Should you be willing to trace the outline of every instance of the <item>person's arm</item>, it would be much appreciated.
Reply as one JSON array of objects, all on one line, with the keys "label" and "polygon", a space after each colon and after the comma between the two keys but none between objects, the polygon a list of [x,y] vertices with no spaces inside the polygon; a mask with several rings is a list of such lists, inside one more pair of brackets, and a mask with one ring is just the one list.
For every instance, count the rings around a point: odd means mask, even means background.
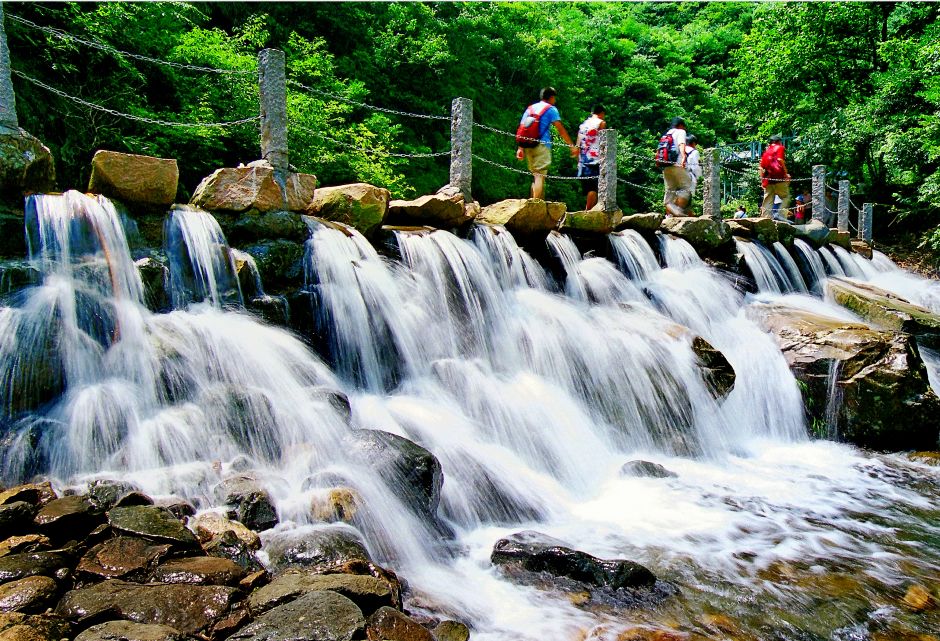
[{"label": "person's arm", "polygon": [[686,147],[685,143],[680,143],[678,146],[679,153],[678,164],[685,168],[687,159]]},{"label": "person's arm", "polygon": [[571,153],[572,157],[576,157],[578,154],[578,148],[574,144],[564,126],[559,119],[553,123],[560,136],[563,140],[571,149]]}]

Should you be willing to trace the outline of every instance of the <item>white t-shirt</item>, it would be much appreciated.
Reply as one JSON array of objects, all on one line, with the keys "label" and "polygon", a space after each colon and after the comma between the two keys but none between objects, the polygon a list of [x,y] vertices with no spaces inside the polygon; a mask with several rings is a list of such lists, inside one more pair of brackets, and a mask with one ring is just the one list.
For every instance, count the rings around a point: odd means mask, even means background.
[{"label": "white t-shirt", "polygon": [[674,147],[678,154],[679,149],[679,145],[685,145],[687,138],[687,133],[685,129],[673,128],[666,132],[672,135]]},{"label": "white t-shirt", "polygon": [[695,183],[701,177],[702,171],[699,160],[699,152],[697,148],[687,148],[687,157],[686,166]]}]

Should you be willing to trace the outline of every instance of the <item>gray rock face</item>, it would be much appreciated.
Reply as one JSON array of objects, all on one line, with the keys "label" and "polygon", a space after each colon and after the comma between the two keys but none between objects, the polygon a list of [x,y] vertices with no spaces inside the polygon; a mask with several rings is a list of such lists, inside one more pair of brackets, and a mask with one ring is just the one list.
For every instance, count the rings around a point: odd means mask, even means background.
[{"label": "gray rock face", "polygon": [[294,641],[301,639],[308,641],[351,641],[354,637],[359,638],[366,623],[362,613],[354,603],[342,595],[329,591],[314,591],[306,594],[292,601],[271,610],[229,637],[230,641]]},{"label": "gray rock face", "polygon": [[623,465],[620,471],[620,476],[650,477],[648,478],[669,478],[678,476],[676,473],[672,472],[661,465],[647,461],[641,460],[634,460],[628,462]]},{"label": "gray rock face", "polygon": [[165,585],[140,585],[117,580],[109,580],[91,586],[70,591],[61,599],[56,608],[56,614],[71,619],[81,621],[102,616],[106,613],[139,623],[166,625],[186,633],[194,633],[204,629],[223,616],[229,610],[237,592],[234,588],[215,586]]},{"label": "gray rock face", "polygon": [[497,565],[518,565],[529,572],[539,573],[544,572],[557,577],[566,577],[586,584],[600,587],[623,588],[652,587],[657,578],[644,566],[628,560],[604,560],[568,547],[561,541],[535,531],[523,531],[497,541],[490,560]]},{"label": "gray rock face", "polygon": [[252,612],[262,612],[309,592],[318,591],[332,591],[342,595],[354,602],[366,616],[383,606],[397,607],[395,595],[387,582],[372,576],[344,574],[319,574],[297,571],[288,571],[275,578],[271,583],[253,592],[248,599]]},{"label": "gray rock face", "polygon": [[198,542],[193,534],[167,509],[154,506],[131,506],[114,508],[107,513],[109,524],[116,531],[160,542],[166,542],[179,547],[186,548],[198,547]]},{"label": "gray rock face", "polygon": [[42,613],[52,603],[57,591],[56,582],[51,578],[44,576],[33,576],[0,585],[0,612]]},{"label": "gray rock face", "polygon": [[137,623],[129,621],[109,621],[109,622],[93,626],[76,636],[74,641],[188,641],[193,638],[169,626]]},{"label": "gray rock face", "polygon": [[227,479],[214,488],[215,496],[222,502],[235,507],[238,521],[250,529],[256,531],[262,531],[274,527],[278,522],[278,517],[270,496],[255,479],[247,476],[241,476]]},{"label": "gray rock face", "polygon": [[120,578],[135,581],[145,580],[153,566],[171,551],[171,544],[153,544],[143,539],[134,537],[119,536],[108,540],[92,548],[81,560],[76,569],[80,574],[103,579]]},{"label": "gray rock face", "polygon": [[371,562],[368,553],[356,530],[346,525],[335,524],[329,526],[278,533],[272,536],[266,546],[273,571],[290,566],[301,566],[325,569],[330,568],[354,561]]}]

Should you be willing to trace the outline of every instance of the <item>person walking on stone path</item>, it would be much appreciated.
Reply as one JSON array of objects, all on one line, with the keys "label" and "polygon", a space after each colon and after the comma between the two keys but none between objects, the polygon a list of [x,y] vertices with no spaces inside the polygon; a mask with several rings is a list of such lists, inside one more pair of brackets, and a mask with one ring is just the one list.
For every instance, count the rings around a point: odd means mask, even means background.
[{"label": "person walking on stone path", "polygon": [[580,181],[586,198],[585,210],[590,210],[597,204],[598,196],[598,184],[600,163],[599,132],[606,127],[605,114],[605,108],[598,103],[592,106],[592,113],[579,127],[576,143],[579,152],[578,161],[578,176],[586,179]]},{"label": "person walking on stone path", "polygon": [[761,217],[772,217],[775,196],[780,196],[780,203],[779,207],[784,216],[789,211],[790,195],[789,185],[790,179],[785,160],[785,148],[779,135],[774,135],[769,138],[769,145],[761,156],[759,172],[764,190],[764,195],[761,207]]},{"label": "person walking on stone path", "polygon": [[555,107],[556,97],[556,90],[551,87],[546,87],[541,90],[540,101],[527,107],[522,117],[520,125],[525,125],[532,122],[531,118],[538,119],[538,142],[530,147],[518,146],[516,156],[519,160],[526,159],[529,170],[533,173],[533,183],[531,189],[531,198],[544,199],[544,183],[552,158],[552,142],[550,129],[553,124],[562,139],[570,148],[572,157],[577,157],[578,149],[574,144],[561,121],[559,110]]},{"label": "person walking on stone path", "polygon": [[672,120],[670,128],[663,137],[670,136],[672,140],[669,157],[674,158],[669,165],[663,167],[663,173],[665,190],[663,202],[667,216],[685,216],[691,200],[692,181],[687,168],[687,143],[686,125],[684,119],[679,116]]},{"label": "person walking on stone path", "polygon": [[697,187],[697,183],[702,174],[702,169],[700,163],[700,155],[697,146],[697,137],[693,134],[687,134],[686,147],[687,152],[686,167],[691,179],[690,200],[694,199]]}]

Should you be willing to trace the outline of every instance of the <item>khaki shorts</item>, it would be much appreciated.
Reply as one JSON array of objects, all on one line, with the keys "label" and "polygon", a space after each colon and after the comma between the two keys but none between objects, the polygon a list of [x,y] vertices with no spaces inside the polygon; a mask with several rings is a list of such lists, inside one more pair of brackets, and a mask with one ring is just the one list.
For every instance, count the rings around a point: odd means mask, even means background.
[{"label": "khaki shorts", "polygon": [[551,163],[552,157],[550,148],[544,144],[541,143],[532,148],[524,148],[524,152],[529,170],[534,174],[546,174]]},{"label": "khaki shorts", "polygon": [[674,203],[677,199],[681,198],[689,202],[691,198],[692,188],[692,179],[685,167],[672,165],[664,168],[663,172],[665,188],[664,201],[664,205]]}]

